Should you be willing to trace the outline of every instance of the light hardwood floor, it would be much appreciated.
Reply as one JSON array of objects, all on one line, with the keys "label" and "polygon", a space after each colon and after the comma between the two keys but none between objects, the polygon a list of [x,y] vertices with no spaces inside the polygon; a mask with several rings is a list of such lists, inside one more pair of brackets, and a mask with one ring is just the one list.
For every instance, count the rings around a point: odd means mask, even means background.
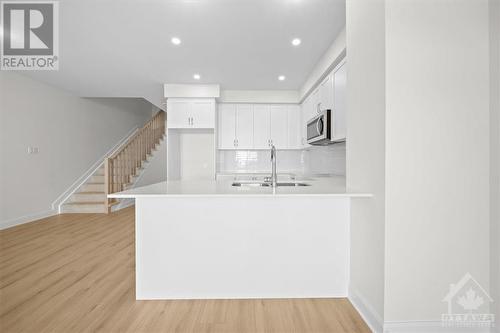
[{"label": "light hardwood floor", "polygon": [[229,300],[143,301],[135,301],[134,254],[134,207],[111,214],[68,214],[56,216],[5,230],[0,232],[0,332],[76,332],[89,331],[112,332],[338,332],[369,332],[368,328],[347,299]]}]

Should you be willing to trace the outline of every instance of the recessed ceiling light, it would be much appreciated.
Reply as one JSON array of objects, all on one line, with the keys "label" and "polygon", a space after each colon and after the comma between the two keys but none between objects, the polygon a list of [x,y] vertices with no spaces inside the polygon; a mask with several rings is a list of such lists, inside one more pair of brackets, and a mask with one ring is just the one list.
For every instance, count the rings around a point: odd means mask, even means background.
[{"label": "recessed ceiling light", "polygon": [[195,80],[200,80],[201,78],[202,77],[198,74],[194,74],[193,77]]},{"label": "recessed ceiling light", "polygon": [[172,44],[177,45],[181,44],[181,42],[180,38],[176,37],[173,37],[171,40]]},{"label": "recessed ceiling light", "polygon": [[301,39],[297,38],[294,38],[291,43],[292,43],[293,46],[299,46],[301,43]]},{"label": "recessed ceiling light", "polygon": [[278,78],[279,81],[283,81],[287,78],[283,75],[280,75]]}]

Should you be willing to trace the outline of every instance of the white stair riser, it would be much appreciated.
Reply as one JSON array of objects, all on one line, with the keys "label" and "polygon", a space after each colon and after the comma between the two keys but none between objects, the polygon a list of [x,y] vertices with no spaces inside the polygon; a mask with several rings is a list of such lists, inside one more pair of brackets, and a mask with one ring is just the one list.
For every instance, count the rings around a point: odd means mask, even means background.
[{"label": "white stair riser", "polygon": [[104,175],[92,175],[90,179],[90,183],[104,183]]},{"label": "white stair riser", "polygon": [[105,169],[103,168],[101,168],[97,170],[94,174],[94,176],[104,176],[105,172]]},{"label": "white stair riser", "polygon": [[105,198],[105,194],[103,193],[98,193],[100,194],[95,193],[91,193],[79,192],[80,193],[76,193],[70,198],[70,202],[100,202],[98,201],[104,202]]},{"label": "white stair riser", "polygon": [[105,204],[100,205],[96,204],[80,205],[76,205],[66,204],[61,207],[61,212],[64,213],[106,213],[106,209],[104,205]]},{"label": "white stair riser", "polygon": [[104,184],[98,184],[86,183],[88,184],[84,184],[80,190],[82,192],[104,192]]}]

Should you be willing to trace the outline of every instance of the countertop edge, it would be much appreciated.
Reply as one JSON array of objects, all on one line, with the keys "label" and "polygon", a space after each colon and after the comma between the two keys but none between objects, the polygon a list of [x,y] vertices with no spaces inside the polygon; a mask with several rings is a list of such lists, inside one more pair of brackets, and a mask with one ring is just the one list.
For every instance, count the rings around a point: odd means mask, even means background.
[{"label": "countertop edge", "polygon": [[200,197],[227,198],[250,197],[337,197],[360,198],[369,198],[373,197],[373,194],[367,193],[299,193],[295,194],[291,193],[275,194],[270,193],[268,194],[263,194],[256,193],[252,194],[109,194],[107,198],[122,199],[149,198],[156,198],[154,197],[163,198],[193,198]]}]

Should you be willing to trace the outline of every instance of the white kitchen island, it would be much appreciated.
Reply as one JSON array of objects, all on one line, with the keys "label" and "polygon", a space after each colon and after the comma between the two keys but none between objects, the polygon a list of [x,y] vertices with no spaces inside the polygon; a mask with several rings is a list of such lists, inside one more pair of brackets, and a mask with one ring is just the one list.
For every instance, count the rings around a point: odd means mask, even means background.
[{"label": "white kitchen island", "polygon": [[232,187],[232,181],[169,181],[109,195],[110,198],[134,198],[136,202],[136,296],[137,300],[154,299],[292,298],[347,297],[349,266],[349,215],[350,199],[357,197],[370,197],[365,194],[345,194],[344,178],[320,178],[303,181],[312,186],[298,187],[281,187],[274,190],[268,187]]}]

